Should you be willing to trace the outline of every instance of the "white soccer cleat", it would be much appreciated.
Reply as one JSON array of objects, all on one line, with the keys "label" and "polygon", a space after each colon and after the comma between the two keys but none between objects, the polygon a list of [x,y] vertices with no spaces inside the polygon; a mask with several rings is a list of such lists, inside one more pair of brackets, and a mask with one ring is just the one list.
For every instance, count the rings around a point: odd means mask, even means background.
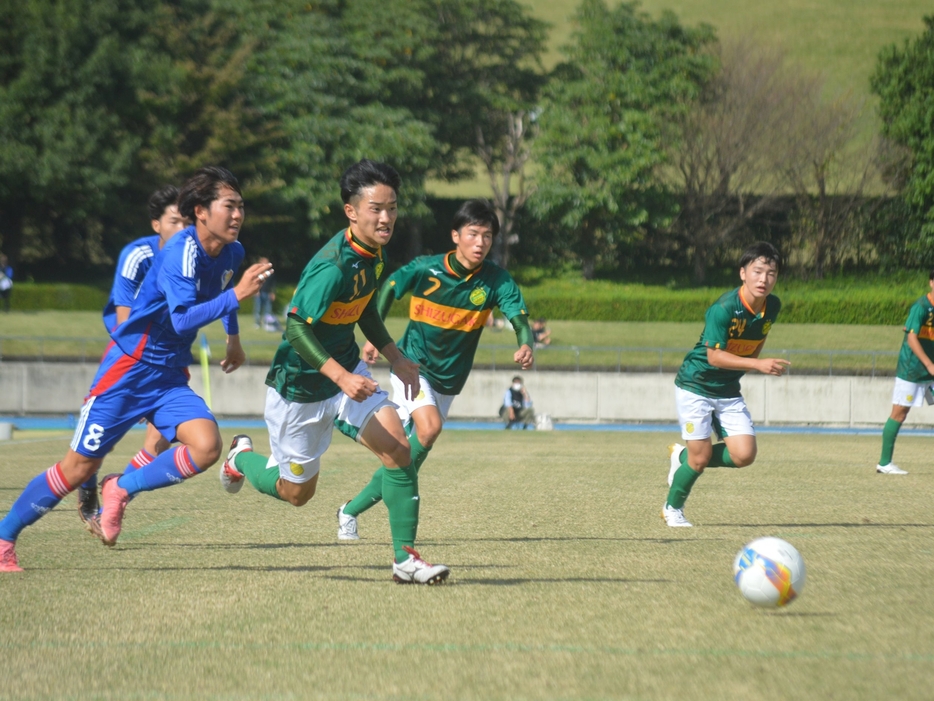
[{"label": "white soccer cleat", "polygon": [[676,509],[666,504],[665,504],[662,511],[662,516],[665,521],[667,526],[672,527],[693,527],[693,524],[688,521],[685,517],[682,509]]},{"label": "white soccer cleat", "polygon": [[882,474],[903,475],[908,474],[908,472],[899,468],[898,466],[893,463],[890,463],[886,465],[877,465],[876,470],[877,473]]},{"label": "white soccer cleat", "polygon": [[685,448],[686,447],[676,443],[669,446],[670,463],[670,467],[667,480],[668,486],[672,485],[675,474],[681,465],[681,455]]},{"label": "white soccer cleat", "polygon": [[243,485],[244,481],[244,474],[237,469],[235,463],[235,459],[238,454],[244,451],[253,452],[253,447],[251,439],[245,435],[241,434],[235,436],[232,441],[231,446],[226,459],[219,472],[219,477],[221,484],[226,491],[231,494],[235,494],[239,492]]},{"label": "white soccer cleat", "polygon": [[443,565],[433,565],[422,560],[417,551],[405,545],[404,550],[409,553],[410,557],[400,563],[393,563],[393,578],[395,582],[402,584],[414,583],[431,585],[445,581],[450,573],[449,568]]},{"label": "white soccer cleat", "polygon": [[356,517],[344,513],[344,508],[348,502],[339,507],[337,511],[338,528],[338,532],[337,536],[339,540],[359,540]]}]

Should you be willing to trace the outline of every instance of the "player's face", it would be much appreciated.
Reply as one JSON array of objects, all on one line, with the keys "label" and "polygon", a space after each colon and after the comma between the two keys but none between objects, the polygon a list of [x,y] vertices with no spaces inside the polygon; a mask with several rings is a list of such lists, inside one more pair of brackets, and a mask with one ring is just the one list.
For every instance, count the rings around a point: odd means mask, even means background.
[{"label": "player's face", "polygon": [[176,205],[170,205],[164,211],[162,215],[159,219],[154,219],[151,223],[153,231],[157,233],[161,239],[161,244],[164,245],[171,237],[190,224],[189,220],[180,214]]},{"label": "player's face", "polygon": [[345,213],[350,223],[353,234],[363,243],[373,248],[389,244],[397,217],[397,196],[392,188],[382,183],[364,189],[359,197],[344,205]]},{"label": "player's face", "polygon": [[778,270],[775,264],[763,258],[758,258],[750,263],[744,268],[740,268],[740,275],[747,299],[760,300],[768,296],[772,291],[777,281]]},{"label": "player's face", "polygon": [[468,269],[472,270],[481,264],[488,254],[491,248],[493,240],[492,230],[484,224],[468,224],[460,229],[452,231],[452,239],[456,247],[455,254],[458,261]]},{"label": "player's face", "polygon": [[199,205],[194,208],[200,237],[202,233],[206,234],[206,238],[215,242],[220,246],[226,245],[237,240],[244,218],[244,203],[242,198],[235,190],[223,184],[219,189],[217,197],[206,207]]}]

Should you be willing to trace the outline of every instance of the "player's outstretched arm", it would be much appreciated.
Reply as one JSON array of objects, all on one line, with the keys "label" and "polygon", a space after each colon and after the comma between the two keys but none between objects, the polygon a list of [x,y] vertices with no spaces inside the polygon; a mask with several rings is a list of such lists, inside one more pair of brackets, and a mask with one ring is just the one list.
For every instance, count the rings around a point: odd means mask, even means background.
[{"label": "player's outstretched arm", "polygon": [[220,363],[224,372],[228,374],[234,371],[244,364],[246,356],[241,344],[239,334],[227,335],[226,356]]},{"label": "player's outstretched arm", "polygon": [[934,375],[934,364],[928,356],[921,345],[917,334],[913,331],[909,331],[907,337],[907,342],[909,347],[926,369],[928,373]]},{"label": "player's outstretched arm", "polygon": [[788,360],[772,358],[742,357],[721,349],[707,348],[707,361],[714,367],[728,370],[757,371],[764,374],[779,376],[783,375],[786,369],[792,364]]}]

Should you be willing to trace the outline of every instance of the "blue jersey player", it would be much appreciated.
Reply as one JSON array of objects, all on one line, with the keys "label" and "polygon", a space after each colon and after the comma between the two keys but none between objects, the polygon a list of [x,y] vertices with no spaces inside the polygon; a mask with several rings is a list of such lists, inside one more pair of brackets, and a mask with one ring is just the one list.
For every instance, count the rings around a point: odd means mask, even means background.
[{"label": "blue jersey player", "polygon": [[147,418],[165,438],[180,444],[141,468],[121,476],[109,475],[102,483],[101,539],[112,546],[120,534],[125,507],[134,494],[176,484],[205,470],[218,460],[223,445],[216,421],[202,399],[188,385],[188,365],[193,361],[190,349],[200,327],[221,318],[228,333],[226,355],[220,366],[229,373],[245,362],[236,315],[241,301],[258,293],[272,266],[258,263],[247,269],[236,287],[230,283],[245,254],[237,239],[245,215],[238,180],[224,168],[209,167],[200,169],[181,189],[178,206],[181,214],[196,222],[169,240],[144,281],[128,319],[112,333],[114,343],[104,357],[86,398],[70,448],[63,459],[30,481],[0,524],[0,572],[20,572],[14,544],[21,531],[57,505],[76,486],[97,472],[105,456],[140,418]]},{"label": "blue jersey player", "polygon": [[[177,211],[178,189],[172,185],[166,185],[152,194],[148,203],[151,226],[156,235],[142,237],[126,245],[119,256],[111,292],[103,313],[104,326],[108,334],[128,318],[130,310],[146,275],[152,265],[154,257],[171,237],[191,223]],[[96,474],[77,489],[78,513],[86,528],[96,536],[100,535],[98,520],[99,504],[97,490],[97,478]],[[127,469],[137,469],[150,462],[160,453],[168,448],[169,444],[151,424],[147,424],[147,432],[143,447],[132,460]]]}]

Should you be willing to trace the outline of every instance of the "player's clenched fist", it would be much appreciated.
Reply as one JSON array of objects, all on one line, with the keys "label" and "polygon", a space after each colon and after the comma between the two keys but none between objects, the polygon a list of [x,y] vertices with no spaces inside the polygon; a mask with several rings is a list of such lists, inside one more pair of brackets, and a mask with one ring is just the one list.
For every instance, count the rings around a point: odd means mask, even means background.
[{"label": "player's clenched fist", "polygon": [[257,263],[247,268],[238,284],[234,288],[238,301],[254,296],[258,294],[264,283],[273,273],[274,271],[271,263]]}]

